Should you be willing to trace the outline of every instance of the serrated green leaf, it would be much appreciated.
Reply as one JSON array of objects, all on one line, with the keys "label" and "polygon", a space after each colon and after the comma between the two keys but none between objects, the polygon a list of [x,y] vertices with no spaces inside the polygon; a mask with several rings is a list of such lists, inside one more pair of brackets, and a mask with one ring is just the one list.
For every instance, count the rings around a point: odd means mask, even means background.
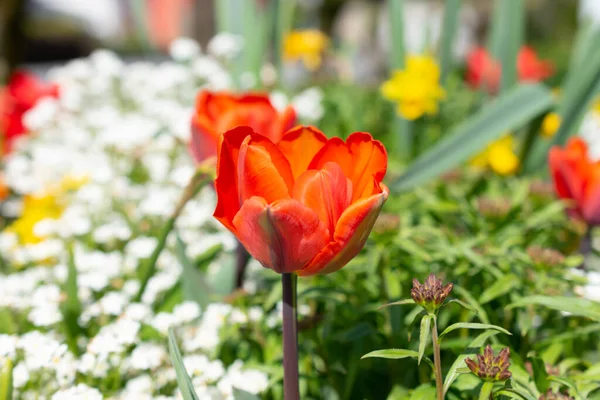
[{"label": "serrated green leaf", "polygon": [[421,319],[420,329],[419,342],[418,361],[419,365],[423,357],[428,343],[430,331],[431,321],[434,317],[430,315],[426,315]]},{"label": "serrated green leaf", "polygon": [[588,318],[596,321],[600,321],[600,303],[589,300],[577,298],[560,296],[547,296],[535,295],[533,296],[528,296],[520,299],[507,306],[507,309],[522,307],[530,305],[538,305],[579,316]]},{"label": "serrated green leaf", "polygon": [[550,107],[553,101],[552,96],[548,90],[541,85],[526,84],[518,86],[486,105],[476,114],[452,130],[449,134],[416,160],[401,177],[391,183],[390,188],[394,191],[402,191],[410,189],[438,176],[452,168],[467,160],[506,132],[514,130]]},{"label": "serrated green leaf", "polygon": [[195,391],[193,385],[184,365],[176,340],[173,329],[169,328],[168,340],[169,352],[176,374],[177,383],[184,400],[199,400]]},{"label": "serrated green leaf", "polygon": [[419,358],[419,353],[415,351],[411,350],[401,349],[385,349],[383,350],[379,350],[373,351],[362,356],[361,359],[370,358],[374,357],[377,358],[393,359],[414,358]]},{"label": "serrated green leaf", "polygon": [[469,329],[484,330],[482,329],[489,330],[487,329],[495,330],[509,335],[513,335],[509,331],[501,327],[494,325],[490,324],[472,323],[455,323],[446,328],[439,336],[438,343],[440,343],[445,335],[455,330],[460,329]]}]

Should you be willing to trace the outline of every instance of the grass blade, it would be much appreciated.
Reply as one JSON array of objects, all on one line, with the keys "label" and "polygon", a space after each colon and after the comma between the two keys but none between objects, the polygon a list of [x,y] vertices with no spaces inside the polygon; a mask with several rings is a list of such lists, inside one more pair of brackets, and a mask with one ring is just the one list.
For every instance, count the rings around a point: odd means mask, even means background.
[{"label": "grass blade", "polygon": [[176,340],[173,329],[170,327],[169,332],[168,341],[170,357],[176,372],[176,379],[184,400],[199,400],[195,392],[193,385],[184,365]]}]

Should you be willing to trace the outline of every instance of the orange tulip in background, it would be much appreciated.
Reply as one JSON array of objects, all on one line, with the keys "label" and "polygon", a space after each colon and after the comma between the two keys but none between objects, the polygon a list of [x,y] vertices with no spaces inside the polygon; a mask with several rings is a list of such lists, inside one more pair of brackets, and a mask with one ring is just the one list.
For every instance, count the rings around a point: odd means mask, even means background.
[{"label": "orange tulip in background", "polygon": [[296,113],[290,106],[280,113],[274,108],[266,94],[246,94],[238,95],[226,92],[213,92],[204,90],[198,93],[195,112],[192,119],[192,133],[190,149],[198,163],[210,157],[217,155],[217,148],[222,133],[238,126],[247,126],[267,137],[274,142],[278,142],[286,131],[294,125],[296,120]]},{"label": "orange tulip in background", "polygon": [[56,84],[46,84],[40,80],[34,75],[24,71],[17,71],[11,75],[10,79],[6,87],[0,88],[0,133],[2,137],[3,154],[11,153],[14,141],[19,137],[28,132],[23,124],[23,117],[26,112],[35,106],[40,99],[47,96],[58,97],[59,89]]},{"label": "orange tulip in background", "polygon": [[278,143],[254,132],[251,127],[241,126],[224,133],[218,157],[216,185],[218,200],[214,216],[235,235],[253,257],[265,267],[280,273],[295,273],[302,275],[326,274],[340,269],[361,251],[388,195],[388,188],[381,182],[387,170],[387,153],[382,144],[367,133],[352,133],[345,142],[339,138],[327,139],[325,135],[314,127],[298,126],[287,132]]},{"label": "orange tulip in background", "polygon": [[592,225],[600,224],[600,162],[591,160],[588,153],[588,147],[585,141],[580,138],[571,138],[565,148],[555,147],[550,150],[549,157],[549,165],[556,193],[561,199],[570,200],[572,204],[571,213]]},{"label": "orange tulip in background", "polygon": [[[501,64],[496,60],[482,47],[477,47],[467,56],[467,72],[466,79],[468,84],[474,88],[478,88],[484,86],[492,93],[498,92],[501,76]],[[521,82],[537,82],[545,79],[549,77],[553,74],[554,68],[550,61],[540,60],[535,52],[531,47],[523,46],[520,50],[517,57],[517,66],[518,80]]]}]

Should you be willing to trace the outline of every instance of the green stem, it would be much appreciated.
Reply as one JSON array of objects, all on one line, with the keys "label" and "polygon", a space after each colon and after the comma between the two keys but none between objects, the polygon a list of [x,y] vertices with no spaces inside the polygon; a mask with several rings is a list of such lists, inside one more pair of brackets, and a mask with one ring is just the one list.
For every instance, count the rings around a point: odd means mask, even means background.
[{"label": "green stem", "polygon": [[297,331],[297,295],[296,291],[297,281],[297,276],[292,273],[282,273],[283,304],[283,357],[284,379],[284,400],[299,400],[298,350]]},{"label": "green stem", "polygon": [[437,318],[438,317],[434,317],[432,327],[432,337],[434,357],[435,375],[437,395],[437,400],[444,400],[442,368],[441,366],[440,345],[438,339]]},{"label": "green stem", "polygon": [[7,358],[4,363],[0,371],[0,400],[10,400],[13,398],[12,389],[12,377],[13,363],[11,359]]},{"label": "green stem", "polygon": [[157,245],[147,262],[141,265],[139,274],[140,278],[140,287],[133,301],[139,302],[147,285],[149,280],[154,274],[156,270],[156,264],[160,255],[166,244],[167,238],[174,226],[177,219],[183,210],[188,201],[192,199],[205,184],[212,182],[214,173],[209,164],[199,166],[195,174],[190,181],[184,191],[172,214],[164,226],[159,236]]},{"label": "green stem", "polygon": [[487,381],[482,385],[479,397],[479,400],[488,400],[492,399],[492,390],[495,382]]}]

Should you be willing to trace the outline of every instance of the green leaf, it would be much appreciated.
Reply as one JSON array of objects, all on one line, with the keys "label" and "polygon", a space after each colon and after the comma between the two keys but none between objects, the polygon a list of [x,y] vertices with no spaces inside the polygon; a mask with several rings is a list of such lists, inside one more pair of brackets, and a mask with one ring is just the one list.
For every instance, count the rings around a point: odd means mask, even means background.
[{"label": "green leaf", "polygon": [[390,63],[393,69],[400,69],[404,67],[404,9],[404,0],[388,0],[388,12],[390,20],[391,34],[392,44],[391,45]]},{"label": "green leaf", "polygon": [[502,295],[511,291],[514,287],[518,285],[519,281],[513,274],[508,274],[497,280],[482,293],[479,299],[479,304],[484,304],[489,302]]},{"label": "green leaf", "polygon": [[455,330],[460,329],[470,329],[485,330],[489,329],[494,330],[510,335],[513,335],[509,331],[501,327],[494,325],[490,324],[472,323],[455,323],[446,328],[439,336],[438,343],[440,343],[445,335]]},{"label": "green leaf", "polygon": [[464,308],[474,312],[477,313],[477,309],[474,307],[458,299],[449,299],[444,305],[444,306],[452,303],[455,303],[463,307]]},{"label": "green leaf", "polygon": [[498,59],[501,63],[502,68],[501,85],[501,93],[515,85],[518,77],[517,70],[517,58],[519,50],[522,44],[525,20],[524,0],[513,0],[508,2],[500,0],[500,5],[503,9],[501,13],[502,18],[500,32],[502,39],[502,50]]},{"label": "green leaf", "polygon": [[419,365],[423,357],[428,343],[430,331],[431,321],[434,316],[430,315],[425,315],[421,321],[420,329],[418,359]]},{"label": "green leaf", "polygon": [[260,397],[248,392],[234,387],[233,390],[233,394],[234,400],[260,400]]},{"label": "green leaf", "polygon": [[494,386],[494,382],[486,381],[487,382],[483,382],[483,384],[481,388],[479,396],[479,400],[490,400],[492,393],[493,388]]},{"label": "green leaf", "polygon": [[385,349],[383,350],[379,350],[373,351],[362,356],[361,359],[370,358],[374,357],[377,358],[393,359],[414,358],[419,358],[419,353],[415,351],[411,350],[401,349]]},{"label": "green leaf", "polygon": [[557,132],[551,141],[539,142],[529,162],[525,167],[525,171],[532,171],[543,166],[546,160],[549,149],[554,145],[561,145],[566,143],[567,139],[576,132],[584,116],[588,112],[589,108],[600,88],[600,52],[593,50],[600,39],[600,31],[597,29],[584,39],[591,42],[579,45],[576,49],[576,59],[575,64],[566,76],[563,85],[563,93],[557,111],[561,118],[561,123]]},{"label": "green leaf", "polygon": [[183,363],[181,355],[176,340],[173,329],[169,328],[168,342],[170,355],[176,374],[177,383],[184,400],[199,400],[195,391],[192,383]]},{"label": "green leaf", "polygon": [[556,382],[562,385],[569,387],[573,392],[573,394],[575,394],[577,398],[582,399],[584,398],[579,390],[579,389],[575,382],[570,379],[562,377],[552,376],[548,376],[547,378],[549,381]]},{"label": "green leaf", "polygon": [[445,0],[444,15],[442,24],[440,54],[441,81],[444,82],[452,67],[453,47],[455,36],[457,29],[461,5],[461,0]]},{"label": "green leaf", "polygon": [[589,300],[571,297],[555,296],[547,296],[536,295],[532,296],[528,296],[520,299],[507,306],[508,310],[509,309],[531,305],[538,305],[550,308],[559,311],[571,313],[571,314],[588,318],[596,321],[600,321],[600,303]]},{"label": "green leaf", "polygon": [[378,310],[380,310],[389,307],[399,305],[411,304],[415,304],[415,303],[413,299],[404,299],[402,300],[386,304],[379,307],[378,306]]},{"label": "green leaf", "polygon": [[505,388],[495,392],[496,396],[502,395],[507,396],[513,399],[530,400],[538,400],[537,398],[530,394],[521,390],[516,389],[512,388]]},{"label": "green leaf", "polygon": [[459,370],[465,366],[464,360],[469,356],[473,354],[479,354],[481,346],[485,343],[487,339],[499,333],[493,330],[489,330],[482,333],[474,339],[464,351],[459,355],[451,366],[446,375],[444,382],[444,393],[446,393],[454,381],[459,375]]},{"label": "green leaf", "polygon": [[235,284],[235,257],[231,254],[223,254],[218,260],[219,268],[215,275],[208,278],[209,284],[215,294],[222,296],[228,296],[232,291]]},{"label": "green leaf", "polygon": [[4,363],[0,371],[0,400],[13,400],[13,388],[12,379],[13,363],[10,358],[5,358]]},{"label": "green leaf", "polygon": [[544,361],[540,358],[537,357],[533,358],[529,358],[532,365],[534,380],[536,387],[540,393],[545,393],[548,389],[550,384],[548,380],[548,375]]},{"label": "green leaf", "polygon": [[[205,310],[209,303],[210,299],[210,288],[207,284],[204,274],[193,266],[186,253],[186,248],[185,244],[181,239],[178,232],[175,230],[176,240],[176,248],[175,250],[176,256],[182,266],[182,273],[180,278],[180,282],[184,299],[194,301],[200,306],[202,310]],[[206,251],[211,252],[212,248]]]},{"label": "green leaf", "polygon": [[78,337],[81,332],[81,328],[78,321],[82,311],[82,307],[78,295],[77,275],[78,275],[74,257],[73,248],[70,243],[68,246],[68,264],[67,262],[68,272],[67,279],[65,283],[64,289],[66,293],[66,300],[61,307],[63,316],[63,324],[65,331],[66,340],[69,348],[74,354],[79,355],[79,348],[77,342]]},{"label": "green leaf", "polygon": [[538,84],[525,84],[516,87],[483,107],[479,112],[452,130],[449,134],[411,164],[407,171],[390,186],[395,191],[408,190],[442,174],[446,171],[458,165],[486,147],[490,143],[509,131],[513,131],[545,110],[552,104],[552,96],[546,88]]}]

